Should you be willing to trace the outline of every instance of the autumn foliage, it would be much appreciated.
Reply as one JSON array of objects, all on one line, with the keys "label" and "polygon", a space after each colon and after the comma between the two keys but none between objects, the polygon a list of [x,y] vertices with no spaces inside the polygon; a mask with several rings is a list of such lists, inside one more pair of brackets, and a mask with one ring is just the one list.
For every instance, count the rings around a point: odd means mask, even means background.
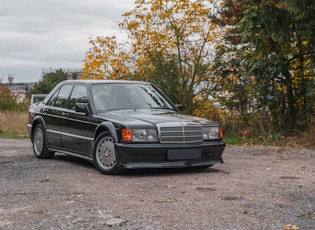
[{"label": "autumn foliage", "polygon": [[0,81],[0,133],[4,132],[15,133],[23,135],[27,135],[27,131],[26,127],[28,116],[26,111],[29,105],[29,99],[22,99],[21,95],[12,93],[8,84],[4,84]]},{"label": "autumn foliage", "polygon": [[131,57],[125,51],[121,50],[122,46],[117,43],[116,37],[112,36],[113,37],[97,37],[96,39],[90,38],[90,45],[93,47],[86,53],[86,57],[84,61],[83,75],[83,79],[124,79],[131,75],[131,65],[129,64]]},{"label": "autumn foliage", "polygon": [[135,2],[135,9],[122,15],[125,19],[120,23],[120,27],[128,33],[128,43],[122,44],[118,44],[115,37],[99,37],[90,40],[92,47],[87,53],[84,65],[85,78],[104,79],[127,79],[148,80],[160,86],[167,95],[177,103],[185,104],[188,113],[192,113],[195,108],[195,100],[207,100],[201,92],[205,82],[210,82],[209,78],[212,78],[210,72],[213,53],[212,49],[214,42],[220,38],[222,29],[218,29],[216,24],[212,22],[208,16],[214,12],[213,1],[206,1],[200,0],[192,1],[188,0],[174,1],[167,1],[139,0]]},{"label": "autumn foliage", "polygon": [[218,120],[225,125],[227,131],[244,135],[254,135],[275,136],[285,134],[293,134],[297,131],[308,132],[314,127],[315,84],[314,75],[315,64],[314,27],[315,20],[313,16],[315,5],[313,1],[278,0],[264,0],[260,1],[248,0],[136,0],[133,10],[123,14],[123,19],[119,25],[127,34],[128,40],[123,42],[114,37],[99,36],[90,40],[91,48],[87,51],[84,63],[84,79],[130,79],[151,81],[157,85],[176,103],[185,104],[187,113]]}]

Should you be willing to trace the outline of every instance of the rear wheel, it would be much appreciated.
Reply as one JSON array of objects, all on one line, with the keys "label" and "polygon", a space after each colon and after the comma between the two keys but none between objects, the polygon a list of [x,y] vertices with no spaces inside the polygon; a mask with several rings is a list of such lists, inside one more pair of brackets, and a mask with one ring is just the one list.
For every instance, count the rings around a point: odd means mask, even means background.
[{"label": "rear wheel", "polygon": [[97,138],[95,142],[95,145],[93,153],[93,159],[96,166],[102,173],[107,174],[118,174],[122,172],[123,170],[120,165],[118,154],[116,153],[114,141],[113,137],[107,132],[102,132]]},{"label": "rear wheel", "polygon": [[54,156],[54,152],[49,151],[47,147],[45,132],[42,125],[41,124],[37,124],[34,129],[33,136],[32,135],[33,150],[36,157],[42,159],[48,159],[53,157]]}]

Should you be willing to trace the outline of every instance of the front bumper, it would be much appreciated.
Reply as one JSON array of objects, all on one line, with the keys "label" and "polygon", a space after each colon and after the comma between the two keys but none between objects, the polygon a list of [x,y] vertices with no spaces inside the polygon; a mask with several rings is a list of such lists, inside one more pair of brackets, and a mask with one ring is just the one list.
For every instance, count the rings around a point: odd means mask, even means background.
[{"label": "front bumper", "polygon": [[130,169],[147,168],[181,168],[186,167],[209,166],[220,163],[223,163],[222,156],[225,146],[225,142],[221,141],[211,141],[213,142],[208,142],[193,144],[126,144],[120,143],[116,145],[117,150],[120,162],[122,167]]}]

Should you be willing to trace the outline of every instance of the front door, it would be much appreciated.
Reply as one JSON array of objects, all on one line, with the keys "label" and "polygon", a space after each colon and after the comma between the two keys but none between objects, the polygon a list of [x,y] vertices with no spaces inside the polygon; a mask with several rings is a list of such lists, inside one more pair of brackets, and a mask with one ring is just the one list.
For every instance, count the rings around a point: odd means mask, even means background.
[{"label": "front door", "polygon": [[62,114],[63,118],[63,124],[61,128],[61,144],[63,150],[78,154],[84,155],[88,155],[88,144],[91,138],[87,137],[87,134],[89,126],[89,117],[87,114],[75,112],[75,103],[88,103],[87,92],[86,86],[82,84],[78,84],[74,86],[74,87],[70,96],[68,105],[67,106],[67,110]]}]

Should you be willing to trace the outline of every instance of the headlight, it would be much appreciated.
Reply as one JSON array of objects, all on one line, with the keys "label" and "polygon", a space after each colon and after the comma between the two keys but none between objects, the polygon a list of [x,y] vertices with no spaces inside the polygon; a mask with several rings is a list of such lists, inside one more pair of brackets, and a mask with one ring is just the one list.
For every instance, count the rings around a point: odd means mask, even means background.
[{"label": "headlight", "polygon": [[132,142],[130,141],[137,142],[157,142],[158,140],[157,133],[156,129],[136,129],[126,128],[122,130],[122,139],[125,141]]},{"label": "headlight", "polygon": [[203,140],[209,140],[218,139],[222,139],[223,135],[222,136],[222,131],[221,127],[203,127]]}]

